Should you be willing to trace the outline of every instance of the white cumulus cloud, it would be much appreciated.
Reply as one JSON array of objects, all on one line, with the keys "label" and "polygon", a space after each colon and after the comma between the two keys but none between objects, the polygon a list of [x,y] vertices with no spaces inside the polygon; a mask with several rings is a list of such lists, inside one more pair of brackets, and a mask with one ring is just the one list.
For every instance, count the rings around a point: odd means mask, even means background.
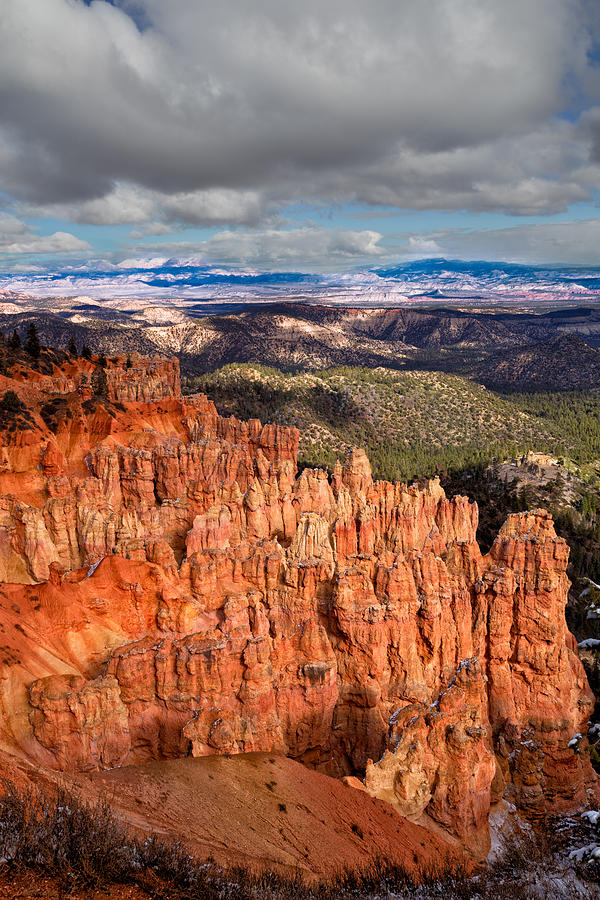
[{"label": "white cumulus cloud", "polygon": [[43,236],[34,233],[30,227],[16,217],[5,214],[0,214],[0,253],[7,255],[69,253],[90,250],[90,245],[86,242],[69,233],[58,231],[52,234]]}]

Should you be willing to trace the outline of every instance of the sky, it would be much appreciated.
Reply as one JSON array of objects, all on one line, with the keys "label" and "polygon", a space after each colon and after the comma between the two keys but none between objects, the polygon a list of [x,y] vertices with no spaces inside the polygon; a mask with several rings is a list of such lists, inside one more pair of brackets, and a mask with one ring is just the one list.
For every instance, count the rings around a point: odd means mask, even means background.
[{"label": "sky", "polygon": [[7,273],[118,265],[121,261],[156,257],[193,258],[207,264],[255,269],[334,272],[427,257],[504,260],[545,264],[600,265],[600,0],[252,0],[3,0],[0,21],[0,271]]}]

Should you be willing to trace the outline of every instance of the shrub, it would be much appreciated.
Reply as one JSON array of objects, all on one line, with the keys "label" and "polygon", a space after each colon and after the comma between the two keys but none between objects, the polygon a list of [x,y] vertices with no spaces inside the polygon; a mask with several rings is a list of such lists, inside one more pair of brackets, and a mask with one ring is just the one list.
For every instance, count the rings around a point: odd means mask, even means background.
[{"label": "shrub", "polygon": [[5,391],[5,393],[0,403],[0,407],[3,411],[11,413],[17,413],[22,409],[22,405],[16,393],[11,390]]}]

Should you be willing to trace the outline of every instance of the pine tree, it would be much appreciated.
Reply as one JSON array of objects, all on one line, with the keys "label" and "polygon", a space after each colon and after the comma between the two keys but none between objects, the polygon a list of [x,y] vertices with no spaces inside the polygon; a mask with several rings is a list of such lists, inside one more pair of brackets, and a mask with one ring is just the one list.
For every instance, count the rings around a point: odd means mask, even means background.
[{"label": "pine tree", "polygon": [[21,345],[21,341],[20,337],[18,333],[15,328],[9,340],[9,348],[16,351],[16,350],[20,349]]},{"label": "pine tree", "polygon": [[68,346],[68,352],[71,356],[75,356],[76,357],[78,355],[77,348],[75,341],[73,337],[71,337]]},{"label": "pine tree", "polygon": [[108,398],[108,382],[105,370],[101,366],[97,366],[92,375],[91,384],[93,392],[96,395],[103,398]]},{"label": "pine tree", "polygon": [[92,357],[92,354],[90,349],[88,345],[84,344],[81,351],[81,357],[89,361]]},{"label": "pine tree", "polygon": [[24,349],[26,353],[35,359],[39,358],[41,349],[36,326],[32,321],[28,326],[27,337],[24,345]]}]

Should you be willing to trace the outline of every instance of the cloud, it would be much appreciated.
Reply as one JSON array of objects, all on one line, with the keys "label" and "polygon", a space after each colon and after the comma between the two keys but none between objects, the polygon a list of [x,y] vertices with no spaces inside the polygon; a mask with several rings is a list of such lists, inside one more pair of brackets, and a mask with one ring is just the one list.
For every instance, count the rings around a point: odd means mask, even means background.
[{"label": "cloud", "polygon": [[298,228],[289,230],[265,229],[241,233],[227,230],[219,232],[203,242],[180,242],[138,245],[138,249],[149,252],[164,253],[174,257],[192,256],[201,258],[202,264],[223,264],[275,269],[313,269],[342,267],[347,268],[367,260],[376,260],[385,253],[379,243],[383,235],[375,231],[367,230],[345,230],[330,228]]},{"label": "cloud", "polygon": [[267,218],[267,211],[258,192],[221,189],[168,193],[153,190],[117,181],[104,196],[74,202],[20,203],[21,213],[29,216],[61,218],[82,224],[107,225],[140,224],[147,231],[148,227],[162,228],[151,233],[167,233],[172,229],[170,223],[177,222],[183,225],[253,225]]},{"label": "cloud", "polygon": [[[420,152],[403,148],[391,153],[384,159],[356,170],[352,187],[355,198],[363,203],[417,210],[435,209],[503,212],[512,215],[548,215],[563,211],[570,205],[588,199],[600,181],[600,166],[590,160],[592,138],[588,128],[575,123],[554,119],[523,135],[507,136],[475,146],[435,152]],[[348,197],[348,180],[344,172],[330,181],[339,201]]]},{"label": "cloud", "polygon": [[320,203],[359,202],[403,208],[495,210],[515,214],[550,214],[589,197],[598,178],[598,116],[569,122],[562,116],[574,93],[600,99],[595,70],[588,55],[597,24],[595,6],[588,0],[409,0],[308,0],[295,4],[272,0],[223,0],[212,5],[191,0],[82,1],[76,0],[4,0],[0,33],[0,187],[25,210],[98,225],[127,224],[148,227],[149,223],[271,227],[282,208],[301,199]]},{"label": "cloud", "polygon": [[[598,266],[598,248],[600,244],[600,218],[572,222],[525,225],[501,229],[448,229],[421,236],[405,236],[405,243],[398,243],[396,255],[404,257],[411,254],[432,255],[451,258],[503,260],[537,264],[569,264],[591,266]],[[431,254],[425,249],[430,245],[436,249]]]},{"label": "cloud", "polygon": [[24,254],[47,254],[76,252],[91,250],[90,245],[69,233],[63,232],[58,232],[45,236],[35,234],[30,227],[12,215],[0,214],[0,253],[10,256]]},{"label": "cloud", "polygon": [[413,254],[419,257],[436,257],[442,255],[442,249],[436,240],[422,236],[410,236],[408,239],[408,250]]},{"label": "cloud", "polygon": [[452,259],[511,261],[531,264],[597,266],[600,241],[600,217],[570,222],[527,224],[503,228],[447,228],[421,234],[406,233],[386,238],[379,232],[367,230],[344,230],[329,228],[300,228],[285,230],[267,229],[244,233],[224,230],[201,242],[168,242],[139,244],[137,248],[148,255],[138,259],[129,258],[117,263],[118,268],[160,268],[169,260],[179,259],[181,264],[241,266],[253,267],[257,270],[270,269],[334,272],[429,257]]},{"label": "cloud", "polygon": [[149,221],[140,226],[140,228],[132,229],[127,236],[131,239],[145,238],[150,235],[159,236],[173,233],[174,229],[172,226],[165,223]]}]

